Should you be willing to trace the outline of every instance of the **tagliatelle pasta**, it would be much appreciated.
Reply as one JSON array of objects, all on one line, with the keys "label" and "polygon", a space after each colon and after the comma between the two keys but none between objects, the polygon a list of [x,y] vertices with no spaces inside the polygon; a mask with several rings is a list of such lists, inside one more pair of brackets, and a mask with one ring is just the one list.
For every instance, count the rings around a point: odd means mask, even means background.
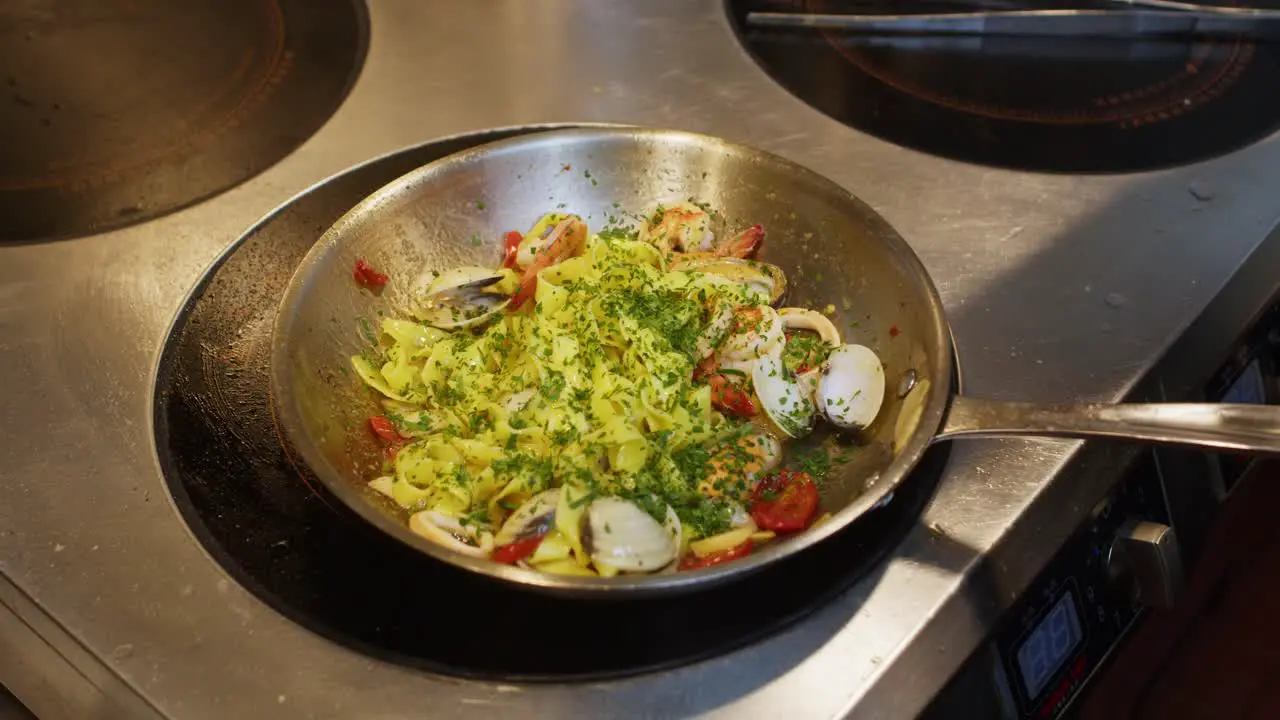
[{"label": "tagliatelle pasta", "polygon": [[817,413],[814,375],[832,346],[800,328],[784,339],[782,316],[771,308],[785,282],[781,270],[747,259],[764,237],[759,225],[716,245],[714,215],[691,203],[653,211],[636,231],[614,228],[593,235],[575,215],[548,214],[527,233],[508,233],[505,268],[447,268],[416,289],[406,316],[382,318],[377,342],[350,362],[365,383],[383,396],[384,413],[369,424],[388,447],[387,473],[369,484],[411,513],[410,529],[459,552],[558,573],[611,575],[621,572],[653,572],[680,564],[688,569],[750,553],[752,539],[801,529],[816,515],[817,493],[812,478],[794,473],[769,474],[780,463],[783,437],[806,432]]}]

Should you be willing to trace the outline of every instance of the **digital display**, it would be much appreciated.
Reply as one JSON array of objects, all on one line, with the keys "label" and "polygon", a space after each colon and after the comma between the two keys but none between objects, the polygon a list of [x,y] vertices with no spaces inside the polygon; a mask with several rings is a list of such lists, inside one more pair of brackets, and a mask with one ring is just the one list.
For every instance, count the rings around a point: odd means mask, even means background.
[{"label": "digital display", "polygon": [[1226,391],[1220,401],[1227,403],[1260,404],[1266,404],[1266,397],[1265,386],[1259,360],[1255,358],[1245,369]]},{"label": "digital display", "polygon": [[[1221,402],[1232,403],[1267,404],[1266,387],[1261,362],[1258,358],[1254,358],[1234,380],[1221,397]],[[1225,454],[1218,456],[1224,483],[1229,490],[1247,470],[1254,460],[1248,456]]]},{"label": "digital display", "polygon": [[1035,699],[1047,683],[1063,665],[1082,638],[1081,628],[1072,593],[1068,590],[1023,641],[1016,654],[1018,667],[1028,698]]}]

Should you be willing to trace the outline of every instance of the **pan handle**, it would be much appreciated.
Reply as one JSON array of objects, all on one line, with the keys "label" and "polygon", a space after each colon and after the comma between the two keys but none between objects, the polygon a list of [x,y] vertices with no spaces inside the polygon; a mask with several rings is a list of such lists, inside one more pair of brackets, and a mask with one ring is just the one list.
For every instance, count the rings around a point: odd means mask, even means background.
[{"label": "pan handle", "polygon": [[1280,454],[1280,407],[1259,405],[1200,403],[1102,404],[1087,403],[1054,405],[997,401],[957,396],[952,398],[948,413],[936,438],[1033,436],[1078,438],[1107,437],[1167,444],[1176,444],[1262,455]]}]

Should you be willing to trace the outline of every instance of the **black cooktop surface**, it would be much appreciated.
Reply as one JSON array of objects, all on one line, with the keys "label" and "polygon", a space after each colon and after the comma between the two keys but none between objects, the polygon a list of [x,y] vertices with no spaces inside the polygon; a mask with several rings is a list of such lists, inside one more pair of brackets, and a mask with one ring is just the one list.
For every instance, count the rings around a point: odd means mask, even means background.
[{"label": "black cooktop surface", "polygon": [[502,586],[434,561],[371,528],[298,474],[285,455],[272,420],[268,391],[268,344],[277,303],[297,264],[327,227],[360,199],[398,176],[439,157],[530,129],[470,135],[416,147],[350,170],[286,204],[251,230],[216,263],[182,308],[162,353],[154,402],[157,445],[166,482],[184,519],[209,552],[233,577],[270,606],[309,629],[356,650],[437,672],[469,677],[539,680],[602,678],[659,669],[726,652],[772,633],[818,608],[876,567],[876,562],[913,527],[945,464],[946,445],[931,450],[916,473],[897,490],[894,499],[826,543],[735,583],[688,595],[628,601],[563,599]]},{"label": "black cooktop surface", "polygon": [[365,8],[360,0],[31,0],[0,4],[0,222],[0,241],[29,241],[86,234],[146,220],[223,191],[273,165],[313,134],[339,106],[363,62],[368,32]]},{"label": "black cooktop surface", "polygon": [[[1186,42],[1044,37],[898,37],[856,35],[836,30],[784,29],[747,25],[747,12],[848,13],[947,12],[984,3],[938,0],[905,3],[892,0],[728,0],[727,9],[745,47],[777,82],[806,103],[851,127],[905,147],[961,161],[1026,170],[1064,172],[1117,172],[1146,170],[1194,162],[1236,150],[1265,137],[1280,126],[1280,45],[1230,38]],[[1099,7],[1116,8],[1118,4],[1092,1],[988,2],[1006,8]],[[1249,4],[1280,6],[1276,1]]]}]

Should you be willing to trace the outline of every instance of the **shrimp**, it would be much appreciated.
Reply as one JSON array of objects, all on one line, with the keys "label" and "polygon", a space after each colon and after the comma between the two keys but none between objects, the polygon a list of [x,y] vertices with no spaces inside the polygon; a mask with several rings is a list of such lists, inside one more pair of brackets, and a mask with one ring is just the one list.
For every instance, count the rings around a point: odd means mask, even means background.
[{"label": "shrimp", "polygon": [[683,202],[674,206],[665,208],[660,205],[649,217],[640,230],[640,239],[651,243],[664,253],[676,252],[711,251],[714,247],[715,235],[711,228],[711,217],[706,211],[688,202]]},{"label": "shrimp", "polygon": [[516,292],[511,298],[509,306],[513,310],[518,308],[535,295],[538,273],[543,269],[562,261],[582,254],[586,246],[588,235],[586,223],[576,216],[569,216],[559,223],[547,236],[544,244],[539,250],[530,265],[525,269]]},{"label": "shrimp", "polygon": [[698,492],[706,498],[719,498],[727,490],[741,488],[743,495],[753,491],[757,482],[780,464],[782,453],[782,444],[771,434],[762,430],[754,430],[741,439],[738,444],[723,448],[714,454],[708,463],[709,473],[698,485]]},{"label": "shrimp", "polygon": [[713,225],[714,217],[698,205],[685,201],[670,207],[658,206],[646,219],[639,232],[639,238],[652,244],[664,253],[677,252],[691,256],[732,257],[742,259],[753,257],[762,244],[765,236],[764,227],[759,224],[752,225],[725,242],[717,244]]}]

